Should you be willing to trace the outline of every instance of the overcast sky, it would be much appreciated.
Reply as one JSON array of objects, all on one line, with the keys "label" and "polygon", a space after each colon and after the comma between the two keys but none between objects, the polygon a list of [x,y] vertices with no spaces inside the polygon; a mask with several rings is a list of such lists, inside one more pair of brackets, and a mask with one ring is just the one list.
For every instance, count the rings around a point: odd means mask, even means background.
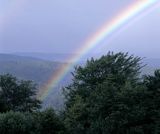
[{"label": "overcast sky", "polygon": [[[84,41],[100,28],[106,21],[108,21],[115,16],[122,10],[130,4],[137,0],[0,0],[0,53],[25,52],[33,52],[56,53],[74,53],[74,51],[82,45]],[[160,58],[160,8],[158,8],[146,16],[141,18],[137,21],[133,23],[122,31],[118,33],[111,39],[106,39],[95,48],[93,49],[91,53],[104,53],[110,50],[113,51],[121,51],[128,52],[148,57],[156,57]]]}]

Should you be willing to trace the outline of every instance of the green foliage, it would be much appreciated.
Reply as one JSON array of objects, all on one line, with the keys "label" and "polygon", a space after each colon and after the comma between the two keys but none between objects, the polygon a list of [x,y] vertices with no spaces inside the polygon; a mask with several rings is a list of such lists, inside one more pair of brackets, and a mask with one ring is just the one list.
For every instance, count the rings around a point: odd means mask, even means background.
[{"label": "green foliage", "polygon": [[25,114],[18,112],[10,112],[6,113],[0,114],[0,134],[35,134],[34,131],[34,125],[35,123],[32,116],[29,114]]},{"label": "green foliage", "polygon": [[151,125],[151,119],[150,117],[146,117],[147,111],[145,106],[144,105],[145,98],[147,94],[144,86],[142,85],[138,85],[134,88],[129,82],[122,86],[120,90],[116,87],[108,83],[106,83],[97,88],[96,92],[92,95],[90,99],[92,100],[90,113],[91,117],[91,132],[101,133],[118,134],[122,134],[139,133],[139,131],[143,131],[141,133],[147,134],[146,133]]},{"label": "green foliage", "polygon": [[49,109],[42,112],[30,113],[10,112],[0,114],[0,134],[66,134],[65,129],[65,128],[62,122],[52,109]]},{"label": "green foliage", "polygon": [[65,124],[67,128],[69,128],[72,133],[73,134],[80,133],[78,134],[85,133],[85,131],[86,131],[84,126],[82,125],[85,124],[87,125],[86,119],[88,115],[88,112],[86,110],[86,105],[83,100],[82,97],[77,95],[76,97],[75,95],[75,102],[72,106],[72,107],[69,108],[65,116],[68,118],[65,118]]},{"label": "green foliage", "polygon": [[[70,86],[66,87],[65,94],[67,99],[73,99],[76,91],[76,94],[80,94],[84,99],[91,93],[90,91],[95,89],[97,85],[101,84],[105,81],[109,81],[112,83],[116,84],[118,87],[124,84],[128,80],[132,81],[133,85],[138,78],[140,68],[141,70],[140,60],[142,60],[138,57],[130,56],[129,57],[127,52],[126,54],[123,53],[116,53],[118,54],[111,53],[109,52],[106,56],[102,56],[100,59],[96,60],[92,59],[86,63],[85,67],[81,67],[81,66],[76,67],[74,72],[73,75],[74,77],[73,82]],[[69,93],[67,93],[68,91],[69,89]],[[72,96],[73,93],[73,98]]]},{"label": "green foliage", "polygon": [[4,112],[12,110],[15,111],[20,111],[24,112],[29,111],[27,112],[32,112],[36,110],[40,107],[40,101],[38,101],[35,97],[36,90],[37,90],[35,85],[30,81],[22,81],[24,80],[18,81],[16,77],[11,76],[13,75],[6,74],[8,75],[0,75],[0,112]]},{"label": "green foliage", "polygon": [[[49,109],[41,112],[37,112],[40,107],[40,103],[36,98],[36,86],[30,81],[25,81],[21,80],[21,81],[17,80],[17,78],[12,76],[13,75],[6,74],[8,75],[1,75],[0,78],[0,112],[4,112],[0,114],[0,134],[62,134],[66,133],[64,125],[57,114],[53,111],[55,110]],[[11,112],[7,112],[11,110],[13,111]]]},{"label": "green foliage", "polygon": [[154,76],[149,76],[149,75],[144,77],[144,84],[146,85],[147,89],[147,96],[145,105],[147,110],[147,116],[152,118],[152,121],[154,124],[155,133],[158,134],[160,133],[160,70],[156,70],[154,74]]},{"label": "green foliage", "polygon": [[160,119],[159,121],[160,109],[159,89],[160,87],[160,75],[159,71],[155,71],[155,76],[145,76],[144,79],[140,79],[140,70],[142,66],[140,62],[141,58],[132,56],[128,56],[128,53],[119,53],[115,54],[113,53],[109,53],[105,56],[103,56],[97,60],[92,59],[87,62],[85,66],[80,66],[75,68],[73,83],[64,89],[64,93],[66,98],[66,105],[64,114],[65,118],[64,121],[70,133],[75,134],[153,134],[157,134],[160,132],[159,127]]},{"label": "green foliage", "polygon": [[39,112],[34,115],[35,119],[37,122],[37,134],[65,134],[65,129],[64,125],[60,119],[56,114],[53,109],[48,109],[42,112]]}]

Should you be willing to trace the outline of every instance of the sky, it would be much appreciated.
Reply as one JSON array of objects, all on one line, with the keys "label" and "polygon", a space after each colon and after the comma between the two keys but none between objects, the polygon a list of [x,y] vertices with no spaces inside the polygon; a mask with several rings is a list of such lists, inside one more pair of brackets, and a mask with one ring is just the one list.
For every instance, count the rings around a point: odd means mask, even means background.
[{"label": "sky", "polygon": [[[115,16],[133,2],[139,0],[0,0],[0,53],[28,52],[56,53],[73,53],[94,33],[106,22],[111,20]],[[147,57],[160,58],[160,7],[145,16],[139,19],[124,29],[114,35],[112,39],[105,38],[98,46],[94,48],[88,53],[106,53],[109,51],[113,51],[120,52],[118,51],[129,52],[138,55]]]}]

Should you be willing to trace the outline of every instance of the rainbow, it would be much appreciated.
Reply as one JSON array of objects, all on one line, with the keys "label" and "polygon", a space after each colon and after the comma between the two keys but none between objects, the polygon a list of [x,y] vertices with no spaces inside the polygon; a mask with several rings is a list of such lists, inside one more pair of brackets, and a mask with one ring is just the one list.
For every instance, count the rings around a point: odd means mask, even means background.
[{"label": "rainbow", "polygon": [[95,47],[103,40],[106,38],[107,38],[112,34],[121,28],[126,25],[134,19],[140,15],[149,11],[158,7],[160,3],[159,0],[134,0],[137,1],[133,3],[123,11],[121,12],[109,22],[108,21],[94,34],[87,39],[84,44],[82,44],[80,48],[77,49],[77,54],[70,58],[70,59],[68,60],[73,62],[69,64],[69,63],[63,66],[55,73],[54,74],[45,85],[44,88],[39,91],[38,95],[38,99],[43,100],[47,97],[50,93],[58,84],[71,69],[86,53]]}]

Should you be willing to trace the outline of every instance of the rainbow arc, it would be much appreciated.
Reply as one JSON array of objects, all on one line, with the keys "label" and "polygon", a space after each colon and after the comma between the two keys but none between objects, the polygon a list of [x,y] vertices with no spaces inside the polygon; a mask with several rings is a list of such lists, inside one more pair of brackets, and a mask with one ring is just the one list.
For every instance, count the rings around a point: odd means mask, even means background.
[{"label": "rainbow arc", "polygon": [[72,61],[72,63],[69,63],[61,67],[48,81],[45,85],[43,89],[40,90],[38,94],[38,98],[41,100],[44,100],[50,93],[60,82],[64,77],[79,60],[88,52],[92,50],[93,48],[98,46],[103,40],[108,38],[111,34],[113,34],[121,28],[124,27],[133,20],[137,17],[140,17],[142,13],[143,14],[147,14],[155,9],[160,6],[160,1],[158,0],[135,0],[135,2],[130,5],[122,11],[119,14],[109,21],[105,22],[103,26],[95,33],[88,38],[87,39],[81,46],[81,47],[76,50],[77,54],[70,58],[69,61]]}]

